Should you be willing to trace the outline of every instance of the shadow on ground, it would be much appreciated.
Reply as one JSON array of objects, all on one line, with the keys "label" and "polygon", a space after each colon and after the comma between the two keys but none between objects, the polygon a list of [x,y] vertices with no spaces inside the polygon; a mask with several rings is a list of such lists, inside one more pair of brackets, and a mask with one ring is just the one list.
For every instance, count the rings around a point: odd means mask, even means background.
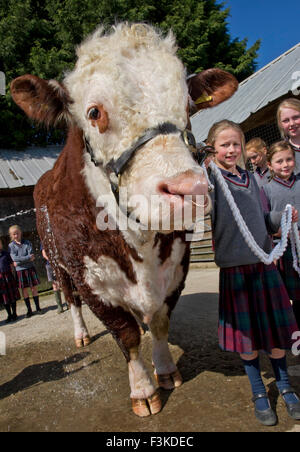
[{"label": "shadow on ground", "polygon": [[[238,355],[221,351],[218,346],[217,333],[218,311],[218,293],[203,293],[181,296],[171,320],[169,340],[171,353],[183,377],[184,385],[173,391],[160,391],[164,408],[158,415],[140,419],[131,412],[127,364],[117,344],[96,319],[86,310],[87,323],[92,325],[93,341],[88,348],[75,353],[72,335],[66,335],[66,340],[59,340],[56,331],[49,329],[49,338],[14,347],[8,350],[7,356],[0,356],[0,431],[39,431],[168,432],[236,431],[285,431],[293,428],[296,423],[287,416],[283,402],[279,398],[270,365],[266,357],[262,355],[262,373],[274,407],[279,415],[280,421],[276,427],[266,428],[257,423],[253,414],[250,388]],[[146,364],[151,373],[151,335],[147,332],[143,338],[141,350]],[[290,381],[300,393],[299,378],[293,376]],[[295,365],[297,358],[289,355],[288,362]],[[25,323],[19,322],[18,326],[26,335]],[[56,314],[49,311],[48,315],[56,322]]]}]

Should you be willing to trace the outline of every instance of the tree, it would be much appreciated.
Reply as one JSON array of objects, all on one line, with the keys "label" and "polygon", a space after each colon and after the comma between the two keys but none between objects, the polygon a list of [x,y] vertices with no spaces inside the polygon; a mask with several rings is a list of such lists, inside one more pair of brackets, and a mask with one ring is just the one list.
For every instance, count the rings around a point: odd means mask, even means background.
[{"label": "tree", "polygon": [[[259,40],[247,51],[247,40],[231,39],[226,22],[230,11],[215,0],[148,0],[145,4],[144,0],[103,0],[96,2],[92,0],[0,0],[0,70],[5,73],[8,85],[14,77],[27,73],[31,73],[47,79],[54,78],[61,80],[65,71],[72,68],[75,61],[75,47],[100,23],[106,28],[119,21],[144,21],[160,28],[166,33],[172,29],[177,38],[179,55],[191,73],[210,67],[219,67],[233,73],[240,81],[252,74],[255,69],[255,60],[259,46]],[[0,96],[0,147],[23,147],[30,144],[43,145],[50,143],[60,143],[64,138],[64,131],[54,130],[45,131],[33,124],[25,116],[13,103],[7,86],[7,96]]]}]

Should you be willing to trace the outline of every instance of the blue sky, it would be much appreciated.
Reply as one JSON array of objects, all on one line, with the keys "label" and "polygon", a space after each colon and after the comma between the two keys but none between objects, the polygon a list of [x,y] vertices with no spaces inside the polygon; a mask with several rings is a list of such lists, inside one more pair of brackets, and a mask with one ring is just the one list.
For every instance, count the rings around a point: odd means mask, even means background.
[{"label": "blue sky", "polygon": [[231,15],[228,19],[229,31],[232,38],[237,38],[241,40],[248,37],[248,48],[255,43],[256,39],[261,39],[261,45],[257,62],[257,70],[264,66],[295,45],[300,42],[300,0],[220,0],[219,3],[225,2],[225,7],[230,7]]}]

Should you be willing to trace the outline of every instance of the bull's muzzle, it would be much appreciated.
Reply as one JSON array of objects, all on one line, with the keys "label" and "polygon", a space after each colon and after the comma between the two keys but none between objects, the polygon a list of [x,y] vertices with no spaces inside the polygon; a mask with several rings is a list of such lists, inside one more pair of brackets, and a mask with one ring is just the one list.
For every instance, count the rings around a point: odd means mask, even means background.
[{"label": "bull's muzzle", "polygon": [[163,195],[166,196],[182,198],[185,196],[199,196],[208,197],[208,182],[203,172],[197,172],[189,170],[176,176],[162,181],[158,185],[158,192]]},{"label": "bull's muzzle", "polygon": [[210,198],[208,194],[208,183],[203,171],[199,172],[189,170],[174,177],[164,180],[159,183],[157,188],[159,193],[170,205],[170,212],[173,219],[173,225],[174,229],[181,229],[190,228],[193,223],[200,219],[203,219],[210,209]]}]

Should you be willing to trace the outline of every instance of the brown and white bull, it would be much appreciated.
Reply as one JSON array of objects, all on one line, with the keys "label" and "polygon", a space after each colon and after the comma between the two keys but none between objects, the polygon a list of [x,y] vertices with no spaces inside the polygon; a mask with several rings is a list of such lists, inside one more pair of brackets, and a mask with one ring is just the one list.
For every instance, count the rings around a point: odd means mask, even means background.
[{"label": "brown and white bull", "polygon": [[[160,398],[142,360],[139,349],[140,331],[136,318],[148,324],[153,338],[153,367],[158,385],[166,389],[180,386],[182,379],[172,359],[168,346],[168,332],[170,315],[182,291],[189,265],[189,243],[186,243],[184,230],[208,210],[207,182],[202,170],[192,156],[183,133],[189,124],[189,101],[194,100],[193,106],[212,106],[229,97],[237,88],[236,79],[220,70],[209,70],[187,81],[185,69],[176,55],[176,47],[172,33],[164,38],[150,26],[139,24],[119,24],[106,36],[100,28],[78,47],[75,69],[66,75],[62,84],[54,80],[46,81],[32,75],[20,76],[12,82],[11,91],[14,100],[30,118],[49,125],[64,121],[68,124],[68,136],[66,144],[53,169],[45,174],[37,183],[34,194],[38,232],[70,305],[75,327],[75,338],[78,346],[89,344],[90,338],[81,313],[82,299],[105,325],[117,341],[128,363],[133,411],[140,416],[158,413],[161,409]],[[181,214],[188,205],[193,205],[188,220]],[[195,209],[195,196],[202,198],[202,209]],[[120,221],[125,219],[127,227],[120,228]],[[126,188],[126,203],[120,194]],[[166,219],[168,226],[162,225]]]}]

